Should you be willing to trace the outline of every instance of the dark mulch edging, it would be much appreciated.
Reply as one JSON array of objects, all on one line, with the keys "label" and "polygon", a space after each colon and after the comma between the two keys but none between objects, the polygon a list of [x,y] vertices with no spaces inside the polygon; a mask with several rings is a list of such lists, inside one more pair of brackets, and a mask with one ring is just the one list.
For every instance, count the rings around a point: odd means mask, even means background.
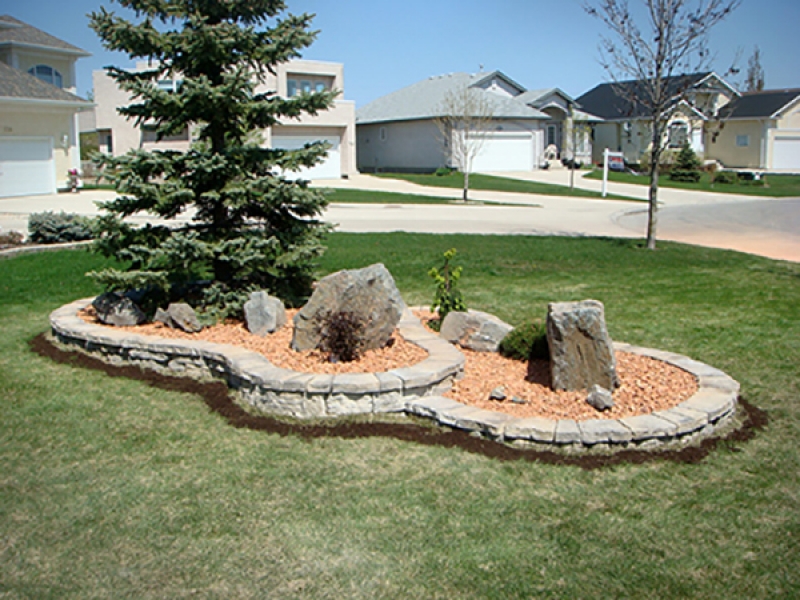
[{"label": "dark mulch edging", "polygon": [[234,427],[308,439],[331,437],[353,439],[379,436],[426,445],[460,449],[504,461],[524,460],[556,465],[568,465],[590,470],[621,464],[640,464],[659,460],[690,464],[699,463],[721,443],[733,451],[739,451],[734,444],[748,441],[769,422],[766,412],[739,398],[743,414],[743,426],[722,437],[705,439],[699,444],[676,450],[621,450],[609,455],[587,454],[568,455],[561,452],[518,449],[457,430],[445,430],[400,423],[335,423],[329,425],[308,425],[289,423],[271,417],[248,414],[231,400],[227,385],[223,382],[201,382],[191,378],[166,375],[134,366],[114,366],[78,351],[66,351],[58,347],[43,333],[29,341],[33,352],[60,363],[103,371],[107,376],[135,379],[160,389],[196,394],[202,397],[209,409],[222,417]]}]

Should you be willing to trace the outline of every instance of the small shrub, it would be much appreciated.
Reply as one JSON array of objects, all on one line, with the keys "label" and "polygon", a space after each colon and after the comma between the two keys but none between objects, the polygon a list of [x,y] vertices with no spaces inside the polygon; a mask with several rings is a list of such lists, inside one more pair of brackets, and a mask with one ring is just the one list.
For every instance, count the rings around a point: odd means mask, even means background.
[{"label": "small shrub", "polygon": [[366,325],[361,318],[354,313],[346,311],[336,311],[322,315],[316,325],[321,338],[318,347],[323,352],[327,354],[330,362],[350,362],[359,358],[362,352],[363,346],[362,335]]},{"label": "small shrub", "polygon": [[457,284],[461,276],[462,266],[455,267],[451,265],[451,261],[455,256],[457,251],[454,247],[443,253],[444,261],[441,271],[435,267],[431,268],[427,274],[436,281],[436,289],[433,302],[430,311],[438,312],[439,322],[430,322],[429,326],[436,330],[449,312],[467,310],[462,294],[457,288]]},{"label": "small shrub", "polygon": [[30,214],[28,225],[29,238],[32,243],[45,244],[63,243],[93,239],[92,219],[75,214],[61,213],[48,212]]},{"label": "small shrub", "polygon": [[499,346],[499,351],[502,356],[516,360],[527,361],[533,359],[549,360],[550,356],[545,322],[538,319],[515,328],[504,337]]},{"label": "small shrub", "polygon": [[669,176],[670,180],[682,182],[698,182],[701,176],[700,169],[701,164],[695,153],[686,141],[676,158],[675,163],[670,171]]},{"label": "small shrub", "polygon": [[440,167],[434,172],[435,176],[441,177],[450,175],[453,171],[453,169],[446,167]]},{"label": "small shrub", "polygon": [[716,185],[716,183],[725,184],[736,184],[738,181],[738,176],[736,172],[730,171],[717,171],[714,181]]},{"label": "small shrub", "polygon": [[0,248],[6,248],[18,246],[23,244],[24,239],[23,234],[17,231],[12,230],[4,233],[0,232]]}]

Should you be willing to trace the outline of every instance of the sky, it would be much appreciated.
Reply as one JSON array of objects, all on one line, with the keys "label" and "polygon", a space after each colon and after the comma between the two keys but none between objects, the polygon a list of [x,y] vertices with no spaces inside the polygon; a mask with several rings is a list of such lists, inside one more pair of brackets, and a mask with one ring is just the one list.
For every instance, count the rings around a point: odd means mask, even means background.
[{"label": "sky", "polygon": [[[313,28],[320,31],[315,43],[303,52],[303,58],[344,63],[345,75],[344,98],[362,106],[386,94],[429,77],[454,72],[501,71],[528,90],[557,87],[575,98],[609,78],[600,64],[599,37],[609,34],[604,25],[584,12],[580,0],[391,0],[287,0],[289,13],[315,13]],[[767,88],[800,87],[800,0],[743,0],[735,12],[711,31],[709,43],[713,58],[711,68],[721,74],[726,73],[737,57],[741,75],[730,78],[732,83],[740,83],[755,45],[760,48]],[[9,14],[93,54],[77,61],[78,94],[84,97],[91,89],[91,72],[109,65],[125,67],[134,65],[126,55],[106,51],[95,33],[88,26],[88,14],[102,6],[121,15],[130,14],[110,0],[0,0],[0,14]]]}]

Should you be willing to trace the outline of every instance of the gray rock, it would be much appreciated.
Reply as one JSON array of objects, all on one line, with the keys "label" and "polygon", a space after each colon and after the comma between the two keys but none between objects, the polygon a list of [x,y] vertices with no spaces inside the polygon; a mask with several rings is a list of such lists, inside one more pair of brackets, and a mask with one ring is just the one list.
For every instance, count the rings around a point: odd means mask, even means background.
[{"label": "gray rock", "polygon": [[375,264],[359,270],[344,270],[327,276],[318,282],[308,303],[295,315],[292,348],[301,351],[316,348],[320,341],[318,322],[327,314],[337,312],[349,312],[354,314],[364,322],[365,326],[362,336],[362,349],[366,350],[385,347],[401,318],[405,304],[389,271],[381,264]]},{"label": "gray rock", "polygon": [[591,389],[586,401],[592,407],[601,412],[613,408],[614,404],[612,392],[598,385],[594,385]]},{"label": "gray rock", "polygon": [[495,401],[504,401],[507,397],[507,396],[503,387],[501,386],[495,388],[490,392],[489,399]]},{"label": "gray rock", "polygon": [[474,351],[485,352],[496,352],[501,340],[514,328],[493,315],[480,311],[470,310],[466,312],[455,311],[448,313],[441,325],[440,335],[448,341]]},{"label": "gray rock", "polygon": [[550,352],[551,384],[554,390],[575,390],[588,389],[596,384],[610,390],[616,389],[620,385],[616,370],[615,357],[611,341],[605,324],[603,303],[593,300],[579,302],[550,303],[548,307],[547,326],[547,335]]},{"label": "gray rock", "polygon": [[244,305],[244,313],[246,325],[249,332],[256,335],[263,336],[272,333],[284,325],[287,320],[285,307],[282,301],[275,297],[271,296],[265,291],[252,292],[249,299]]},{"label": "gray rock", "polygon": [[192,307],[185,303],[171,303],[168,307],[166,311],[174,327],[183,331],[190,333],[198,332],[202,330],[202,326],[199,322],[196,314]]},{"label": "gray rock", "polygon": [[96,297],[92,303],[98,318],[104,324],[116,326],[134,326],[146,322],[146,317],[142,310],[129,298],[121,292],[107,292]]},{"label": "gray rock", "polygon": [[522,404],[527,404],[527,401],[517,396],[513,396],[511,400],[512,403],[517,404],[524,405]]},{"label": "gray rock", "polygon": [[153,319],[154,322],[160,322],[169,327],[174,329],[174,325],[170,316],[168,312],[163,309],[159,307],[156,311],[155,315]]}]

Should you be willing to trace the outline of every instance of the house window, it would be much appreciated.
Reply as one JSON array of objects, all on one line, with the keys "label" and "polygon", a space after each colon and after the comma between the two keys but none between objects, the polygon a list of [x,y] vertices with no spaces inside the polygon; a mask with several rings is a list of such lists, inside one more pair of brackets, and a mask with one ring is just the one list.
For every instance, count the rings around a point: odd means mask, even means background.
[{"label": "house window", "polygon": [[324,78],[320,79],[302,79],[294,77],[296,78],[287,78],[287,96],[292,97],[302,93],[323,92],[331,89],[331,83]]},{"label": "house window", "polygon": [[287,96],[290,97],[297,95],[298,85],[297,80],[291,79],[287,79]]},{"label": "house window", "polygon": [[668,131],[668,148],[681,148],[688,142],[689,136],[688,126],[685,122],[677,121],[670,124]]},{"label": "house window", "polygon": [[750,136],[748,135],[737,135],[736,138],[736,146],[741,147],[745,147],[749,146]]},{"label": "house window", "polygon": [[175,92],[179,90],[183,82],[182,80],[176,80],[166,79],[157,81],[156,86],[161,90],[169,92]]},{"label": "house window", "polygon": [[47,65],[40,64],[28,70],[28,73],[45,82],[59,88],[63,88],[63,79],[61,74],[55,69]]}]

